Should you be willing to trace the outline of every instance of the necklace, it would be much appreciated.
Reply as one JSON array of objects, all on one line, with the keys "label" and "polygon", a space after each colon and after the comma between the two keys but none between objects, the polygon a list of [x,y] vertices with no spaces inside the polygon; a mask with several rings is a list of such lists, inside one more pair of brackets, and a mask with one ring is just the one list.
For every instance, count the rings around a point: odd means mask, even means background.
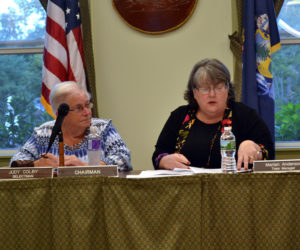
[{"label": "necklace", "polygon": [[215,141],[217,137],[217,136],[221,130],[222,126],[222,122],[219,122],[219,125],[216,132],[213,137],[210,145],[210,150],[208,158],[206,165],[206,167],[209,167],[210,165],[210,160],[213,147],[214,147]]},{"label": "necklace", "polygon": [[[184,145],[189,134],[190,130],[194,123],[196,118],[196,110],[194,109],[189,109],[183,121],[179,130],[176,144],[175,148],[175,152],[179,154],[182,149],[183,145]],[[210,146],[210,151],[206,165],[207,167],[210,165],[210,161],[212,150],[214,146],[216,138],[220,131],[223,132],[225,126],[232,126],[232,120],[231,122],[232,116],[232,112],[230,108],[226,108],[224,114],[223,120],[220,123],[215,134],[212,139]]]}]

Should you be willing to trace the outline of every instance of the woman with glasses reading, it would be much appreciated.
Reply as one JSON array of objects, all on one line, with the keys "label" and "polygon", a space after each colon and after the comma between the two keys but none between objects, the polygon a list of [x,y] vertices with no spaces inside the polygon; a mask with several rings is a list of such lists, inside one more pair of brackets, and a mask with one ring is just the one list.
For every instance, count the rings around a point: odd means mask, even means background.
[{"label": "woman with glasses reading", "polygon": [[254,110],[241,103],[235,102],[235,96],[233,87],[230,78],[230,74],[226,66],[216,59],[204,59],[196,64],[191,72],[184,98],[189,105],[181,106],[172,112],[160,134],[152,157],[152,161],[155,169],[163,169],[186,168],[189,166],[211,168],[221,168],[220,137],[225,126],[231,126],[236,139],[237,159],[237,170],[241,170],[242,164],[247,171],[248,164],[252,164],[254,160],[270,159],[274,159],[274,144],[270,133],[265,123]]},{"label": "woman with glasses reading", "polygon": [[[90,132],[90,126],[95,126],[101,137],[101,150],[103,150],[103,159],[99,159],[99,165],[118,165],[119,170],[131,170],[130,156],[130,152],[125,143],[112,124],[111,120],[92,118],[92,113],[91,109],[93,105],[90,101],[90,94],[79,86],[76,82],[69,81],[60,83],[54,86],[50,94],[50,103],[54,114],[58,115],[58,111],[61,104],[69,106],[67,113],[62,122],[61,129],[63,135],[64,151],[64,166],[82,166],[87,165],[88,160],[87,153],[87,137]],[[55,125],[55,121],[51,121],[43,124],[37,128],[35,128],[33,133],[21,149],[12,157],[11,162],[33,162],[34,166],[50,166],[57,167],[59,163],[58,161],[59,155],[59,137],[58,135],[47,153],[47,151],[52,130]],[[40,157],[46,153],[46,157]]]}]

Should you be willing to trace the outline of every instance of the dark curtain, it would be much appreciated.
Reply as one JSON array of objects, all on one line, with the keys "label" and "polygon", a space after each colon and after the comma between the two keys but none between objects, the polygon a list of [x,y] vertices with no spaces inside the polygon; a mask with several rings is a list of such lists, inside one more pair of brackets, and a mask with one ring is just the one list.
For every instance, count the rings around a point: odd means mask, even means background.
[{"label": "dark curtain", "polygon": [[[82,20],[83,43],[84,49],[85,62],[85,66],[87,82],[87,86],[88,90],[91,94],[93,103],[94,103],[93,111],[93,115],[94,117],[98,117],[97,101],[96,91],[95,78],[94,59],[93,52],[92,39],[91,24],[89,6],[89,1],[85,0],[79,0]],[[48,0],[39,0],[46,11],[47,9],[47,4]]]},{"label": "dark curtain", "polygon": [[[237,11],[238,29],[239,30],[235,31],[232,35],[229,35],[230,43],[230,48],[232,51],[235,59],[234,72],[234,84],[236,91],[236,96],[238,101],[241,101],[242,85],[242,33],[243,11],[243,6],[244,0],[235,0],[236,7]],[[277,17],[283,4],[284,0],[274,0],[274,6]]]}]

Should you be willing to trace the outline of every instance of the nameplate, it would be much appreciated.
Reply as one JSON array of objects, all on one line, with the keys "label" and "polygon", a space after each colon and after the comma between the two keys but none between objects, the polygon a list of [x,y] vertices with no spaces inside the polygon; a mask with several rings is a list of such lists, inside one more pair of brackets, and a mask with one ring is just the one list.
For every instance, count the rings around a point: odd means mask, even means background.
[{"label": "nameplate", "polygon": [[0,179],[22,179],[41,178],[52,178],[53,176],[53,171],[52,167],[22,167],[20,168],[0,168]]},{"label": "nameplate", "polygon": [[254,161],[253,166],[253,171],[256,172],[272,172],[270,171],[277,172],[285,172],[296,171],[300,171],[300,159],[297,159],[293,160],[274,160],[258,161]]},{"label": "nameplate", "polygon": [[60,177],[80,176],[118,176],[118,167],[115,165],[102,165],[100,166],[86,166],[66,167],[59,167],[58,170],[57,176]]}]

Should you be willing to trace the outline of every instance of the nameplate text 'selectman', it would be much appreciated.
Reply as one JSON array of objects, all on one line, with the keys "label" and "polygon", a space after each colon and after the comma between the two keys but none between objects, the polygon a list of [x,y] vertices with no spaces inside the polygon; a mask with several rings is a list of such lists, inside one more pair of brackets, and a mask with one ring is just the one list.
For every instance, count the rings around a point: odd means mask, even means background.
[{"label": "nameplate text 'selectman'", "polygon": [[183,25],[189,18],[192,14],[194,10],[198,0],[171,0],[173,1],[165,0],[113,0],[113,6],[122,19],[131,27],[142,32],[156,34],[162,33],[173,30]]},{"label": "nameplate text 'selectman'", "polygon": [[59,167],[57,176],[59,177],[76,176],[118,176],[118,167],[115,165],[104,165],[100,166],[86,166],[66,167]]},{"label": "nameplate text 'selectman'", "polygon": [[300,159],[293,159],[291,160],[274,160],[258,161],[254,161],[253,166],[253,171],[256,172],[285,172],[296,171],[300,171]]},{"label": "nameplate text 'selectman'", "polygon": [[20,168],[0,168],[0,179],[22,179],[41,178],[52,178],[53,176],[53,171],[52,167],[22,167]]}]

